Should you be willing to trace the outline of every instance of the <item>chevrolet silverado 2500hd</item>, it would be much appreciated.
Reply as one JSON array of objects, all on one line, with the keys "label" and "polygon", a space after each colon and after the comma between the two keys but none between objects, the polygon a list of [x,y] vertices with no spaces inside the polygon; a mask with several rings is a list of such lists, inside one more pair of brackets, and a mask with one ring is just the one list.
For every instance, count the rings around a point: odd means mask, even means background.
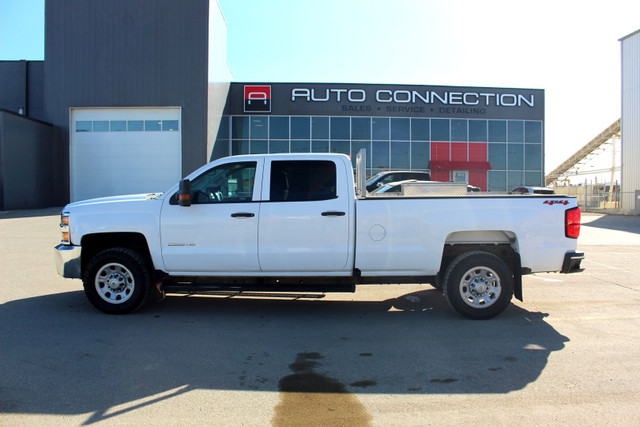
[{"label": "chevrolet silverado 2500hd", "polygon": [[389,283],[429,283],[442,290],[451,307],[470,318],[490,318],[502,312],[514,297],[522,299],[521,276],[534,272],[579,272],[583,254],[576,251],[581,214],[575,198],[553,195],[535,196],[498,195],[474,193],[462,196],[394,197],[367,197],[360,158],[356,186],[350,158],[339,154],[275,154],[226,157],[201,167],[166,192],[95,199],[68,204],[61,213],[62,243],[55,248],[56,268],[63,277],[82,279],[86,296],[95,307],[109,313],[129,313],[140,307],[151,294],[228,293],[242,295],[278,294],[282,292],[354,292],[356,284]]}]

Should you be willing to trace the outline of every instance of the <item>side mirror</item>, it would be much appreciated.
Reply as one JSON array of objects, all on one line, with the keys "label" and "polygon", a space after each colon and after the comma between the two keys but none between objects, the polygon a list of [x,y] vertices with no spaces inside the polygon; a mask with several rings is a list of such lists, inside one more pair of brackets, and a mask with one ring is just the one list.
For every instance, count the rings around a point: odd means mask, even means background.
[{"label": "side mirror", "polygon": [[178,197],[178,205],[187,207],[191,205],[191,198],[190,193],[191,185],[191,181],[187,179],[182,179],[179,184]]}]

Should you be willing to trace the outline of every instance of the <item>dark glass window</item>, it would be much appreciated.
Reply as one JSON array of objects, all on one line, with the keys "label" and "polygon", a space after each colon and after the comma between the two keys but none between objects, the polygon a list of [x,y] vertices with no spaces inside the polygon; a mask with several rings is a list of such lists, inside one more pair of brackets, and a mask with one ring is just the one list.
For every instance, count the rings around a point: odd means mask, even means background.
[{"label": "dark glass window", "polygon": [[336,141],[332,140],[331,143],[331,152],[334,153],[340,153],[348,155],[351,155],[350,148],[350,142],[348,141]]},{"label": "dark glass window", "polygon": [[542,171],[542,149],[541,145],[533,144],[525,144],[525,169],[531,171]]},{"label": "dark glass window", "polygon": [[337,197],[337,189],[336,168],[334,163],[329,161],[274,161],[271,165],[270,196],[270,201],[304,201],[325,200],[332,199]]},{"label": "dark glass window", "polygon": [[524,142],[524,121],[508,121],[508,142]]},{"label": "dark glass window", "polygon": [[289,117],[269,117],[269,139],[289,139]]},{"label": "dark glass window", "polygon": [[516,187],[524,185],[524,181],[523,172],[521,171],[509,171],[507,174],[507,190],[511,190]]},{"label": "dark glass window", "polygon": [[413,141],[411,144],[411,169],[427,169],[429,161],[429,146],[427,142],[421,142]]},{"label": "dark glass window", "polygon": [[507,142],[506,133],[506,121],[498,120],[491,120],[488,122],[489,138],[489,142]]},{"label": "dark glass window", "polygon": [[410,119],[406,118],[391,118],[391,140],[410,140]]},{"label": "dark glass window", "polygon": [[372,167],[375,169],[389,169],[389,141],[373,141],[372,146]]},{"label": "dark glass window", "polygon": [[92,121],[76,121],[76,132],[91,132],[92,130]]},{"label": "dark glass window", "polygon": [[288,140],[270,140],[269,143],[269,153],[289,153],[289,144]]},{"label": "dark glass window", "polygon": [[414,141],[429,141],[429,119],[411,119],[411,139]]},{"label": "dark glass window", "polygon": [[507,144],[508,166],[508,170],[520,170],[524,169],[524,155],[523,144]]},{"label": "dark glass window", "polygon": [[232,153],[230,154],[235,155],[237,155],[250,154],[249,145],[249,141],[247,140],[232,140],[231,149]]},{"label": "dark glass window", "polygon": [[355,117],[351,119],[351,140],[371,140],[371,118],[359,118]]},{"label": "dark glass window", "polygon": [[506,170],[506,144],[488,144],[488,156],[491,167],[495,170]]},{"label": "dark glass window", "polygon": [[122,121],[118,120],[119,121],[111,121],[110,124],[110,130],[113,132],[121,132],[126,131],[126,121]]},{"label": "dark glass window", "polygon": [[[239,117],[237,116],[232,118],[232,139],[249,139],[249,117]],[[144,124],[147,126],[147,123]]]},{"label": "dark glass window", "polygon": [[374,140],[389,140],[389,118],[374,117],[372,119],[373,137]]},{"label": "dark glass window", "polygon": [[468,140],[467,129],[467,120],[451,119],[451,141],[462,141],[466,142]]},{"label": "dark glass window", "polygon": [[449,119],[431,119],[431,141],[448,142],[449,140]]},{"label": "dark glass window", "polygon": [[162,125],[162,131],[178,131],[179,129],[179,121],[177,120],[163,120]]},{"label": "dark glass window", "polygon": [[540,172],[525,172],[525,184],[523,185],[530,186],[541,186],[543,185],[542,180],[542,173]]},{"label": "dark glass window", "polygon": [[310,139],[310,117],[291,117],[291,139]]},{"label": "dark glass window", "polygon": [[251,129],[251,139],[266,139],[268,136],[268,117],[250,117]]},{"label": "dark glass window", "polygon": [[410,141],[391,141],[391,163],[390,165],[391,169],[405,169],[405,170],[410,168]]},{"label": "dark glass window", "polygon": [[328,153],[329,151],[329,141],[327,140],[322,140],[318,141],[313,139],[312,144],[312,152],[315,153]]},{"label": "dark glass window", "polygon": [[527,121],[525,124],[525,143],[542,143],[542,123],[538,122]]},{"label": "dark glass window", "polygon": [[267,140],[251,140],[250,146],[250,150],[251,154],[267,154],[268,152],[268,144]]},{"label": "dark glass window", "polygon": [[312,139],[329,139],[329,117],[311,117],[312,129]]},{"label": "dark glass window", "polygon": [[294,153],[309,153],[311,149],[311,144],[310,140],[292,140],[291,143],[291,152]]},{"label": "dark glass window", "polygon": [[127,130],[130,131],[143,131],[144,129],[144,122],[141,120],[136,120],[134,121],[128,121],[127,124]]},{"label": "dark glass window", "polygon": [[469,120],[469,141],[474,142],[487,142],[487,120]]},{"label": "dark glass window", "polygon": [[[96,132],[108,132],[109,130],[109,121],[94,121],[93,124],[93,131]],[[156,130],[160,130],[159,128]]]},{"label": "dark glass window", "polygon": [[256,167],[256,162],[241,162],[222,165],[216,167],[208,170],[196,178],[191,181],[191,204],[227,203],[250,202],[252,199]]},{"label": "dark glass window", "polygon": [[488,171],[488,191],[507,192],[506,179],[506,172],[502,171]]},{"label": "dark glass window", "polygon": [[330,129],[331,139],[350,139],[350,121],[348,117],[332,117]]}]

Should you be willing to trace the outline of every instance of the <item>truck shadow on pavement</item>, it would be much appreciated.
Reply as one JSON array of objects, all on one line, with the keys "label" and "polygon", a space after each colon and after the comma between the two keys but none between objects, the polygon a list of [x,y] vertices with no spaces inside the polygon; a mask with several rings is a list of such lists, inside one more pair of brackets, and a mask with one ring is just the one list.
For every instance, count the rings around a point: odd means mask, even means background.
[{"label": "truck shadow on pavement", "polygon": [[399,394],[464,394],[507,393],[524,388],[540,376],[552,352],[563,349],[567,339],[545,322],[546,313],[532,313],[512,304],[500,317],[485,321],[466,320],[453,312],[439,292],[430,288],[385,301],[350,301],[358,295],[347,294],[344,300],[311,300],[235,299],[174,296],[147,306],[136,314],[120,316],[102,314],[89,305],[82,292],[71,292],[9,302],[0,306],[0,338],[3,349],[0,354],[0,412],[38,414],[91,414],[85,423],[91,424],[195,390],[261,391],[286,393]]}]

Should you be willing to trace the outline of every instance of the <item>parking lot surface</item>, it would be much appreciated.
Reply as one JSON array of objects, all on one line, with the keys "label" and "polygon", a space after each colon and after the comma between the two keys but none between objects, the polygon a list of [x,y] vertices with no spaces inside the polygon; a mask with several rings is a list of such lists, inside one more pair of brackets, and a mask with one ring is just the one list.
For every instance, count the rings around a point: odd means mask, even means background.
[{"label": "parking lot surface", "polygon": [[428,285],[361,286],[355,294],[332,294],[321,300],[238,299],[176,296],[152,303],[133,315],[111,316],[96,311],[85,299],[80,281],[59,278],[53,264],[52,248],[59,241],[58,209],[0,213],[0,425],[258,425],[400,425],[640,425],[640,217],[584,214],[579,248],[586,253],[585,271],[576,275],[537,274],[524,277],[524,302],[515,301],[501,316],[484,322],[464,319],[450,309],[442,295]]}]

